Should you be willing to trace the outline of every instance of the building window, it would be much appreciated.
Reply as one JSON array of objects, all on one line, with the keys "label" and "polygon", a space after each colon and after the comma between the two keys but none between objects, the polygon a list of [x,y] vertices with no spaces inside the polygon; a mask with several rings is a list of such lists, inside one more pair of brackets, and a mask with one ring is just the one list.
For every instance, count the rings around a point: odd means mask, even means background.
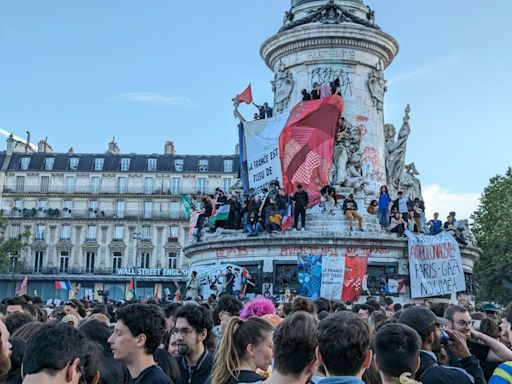
[{"label": "building window", "polygon": [[88,209],[90,218],[96,218],[98,213],[98,201],[96,200],[90,200],[89,203],[89,207]]},{"label": "building window", "polygon": [[176,195],[181,193],[181,178],[173,177],[171,180],[171,193]]},{"label": "building window", "polygon": [[34,254],[34,273],[41,273],[43,269],[43,260],[44,252],[42,251],[35,251]]},{"label": "building window", "polygon": [[69,269],[69,252],[67,251],[61,251],[60,254],[59,273],[68,273]]},{"label": "building window", "polygon": [[39,200],[38,203],[38,208],[37,215],[40,217],[42,217],[46,215],[48,204],[47,200]]},{"label": "building window", "polygon": [[94,273],[95,256],[95,252],[93,251],[89,251],[87,252],[86,253],[86,273]]},{"label": "building window", "polygon": [[182,159],[175,159],[174,162],[174,170],[177,172],[182,172],[183,170],[184,164],[184,160]]},{"label": "building window", "polygon": [[74,193],[75,185],[75,178],[72,176],[66,176],[65,181],[65,192],[68,193]]},{"label": "building window", "polygon": [[119,218],[123,218],[124,216],[125,206],[125,202],[123,201],[117,201],[116,204],[116,217]]},{"label": "building window", "polygon": [[230,189],[232,185],[232,178],[223,178],[223,191],[225,191],[227,193]]},{"label": "building window", "polygon": [[149,158],[148,160],[147,158],[147,171],[156,171],[157,167],[157,159],[153,158]]},{"label": "building window", "polygon": [[104,162],[104,158],[95,158],[94,161],[94,171],[102,171],[103,169]]},{"label": "building window", "polygon": [[112,257],[113,263],[113,269],[114,271],[119,268],[122,268],[122,253],[120,252],[113,252],[113,259]]},{"label": "building window", "polygon": [[36,228],[36,240],[43,241],[45,240],[45,225],[37,225]]},{"label": "building window", "polygon": [[30,161],[30,157],[22,157],[21,162],[21,167],[20,165],[21,170],[28,170]]},{"label": "building window", "polygon": [[172,238],[178,238],[178,226],[169,226],[169,237]]},{"label": "building window", "polygon": [[121,161],[120,166],[120,170],[123,171],[129,171],[130,165],[130,159],[128,158],[122,158]]},{"label": "building window", "polygon": [[233,172],[233,160],[229,159],[225,160],[224,161],[224,172],[229,173]]},{"label": "building window", "polygon": [[90,241],[96,241],[97,235],[97,227],[94,225],[89,225],[87,229],[87,240]]},{"label": "building window", "polygon": [[16,192],[24,192],[24,183],[25,177],[23,176],[17,176],[16,179]]},{"label": "building window", "polygon": [[178,202],[170,202],[169,204],[170,214],[170,218],[176,219],[179,218],[180,208],[180,203]]},{"label": "building window", "polygon": [[141,239],[143,241],[151,241],[151,226],[142,226],[142,230]]},{"label": "building window", "polygon": [[72,209],[72,200],[65,200],[63,203],[63,217],[71,217]]},{"label": "building window", "polygon": [[168,255],[168,268],[171,269],[175,269],[177,268],[178,254],[175,252],[169,252]]},{"label": "building window", "polygon": [[100,177],[92,177],[91,180],[91,193],[96,194],[98,194],[100,190]]},{"label": "building window", "polygon": [[146,269],[150,268],[150,256],[149,252],[141,252],[140,257],[140,268]]},{"label": "building window", "polygon": [[146,177],[144,181],[144,193],[147,194],[153,194],[153,189],[154,179],[151,177]]},{"label": "building window", "polygon": [[77,157],[71,157],[69,160],[69,169],[72,170],[77,170],[78,168],[79,162],[79,158]]},{"label": "building window", "polygon": [[55,159],[54,157],[49,157],[45,158],[44,166],[44,170],[53,170],[54,163]]},{"label": "building window", "polygon": [[62,225],[61,232],[61,240],[70,240],[70,225]]},{"label": "building window", "polygon": [[20,225],[18,224],[12,224],[10,230],[10,238],[17,238],[20,234]]},{"label": "building window", "polygon": [[118,180],[117,186],[118,192],[119,194],[123,194],[126,193],[127,182],[127,178],[125,177],[119,177]]},{"label": "building window", "polygon": [[152,216],[152,202],[150,201],[145,201],[143,207],[143,217],[146,218],[151,218]]},{"label": "building window", "polygon": [[198,171],[201,172],[208,172],[208,160],[206,159],[200,159],[198,162]]},{"label": "building window", "polygon": [[47,193],[49,192],[50,178],[49,176],[43,176],[41,177],[40,192],[43,193]]},{"label": "building window", "polygon": [[22,214],[22,200],[15,200],[14,202],[14,206],[12,212],[13,216],[18,217],[20,217]]},{"label": "building window", "polygon": [[207,179],[201,177],[197,179],[198,185],[198,193],[200,194],[204,194],[206,193]]},{"label": "building window", "polygon": [[116,225],[114,229],[114,240],[123,240],[123,226],[121,225]]}]

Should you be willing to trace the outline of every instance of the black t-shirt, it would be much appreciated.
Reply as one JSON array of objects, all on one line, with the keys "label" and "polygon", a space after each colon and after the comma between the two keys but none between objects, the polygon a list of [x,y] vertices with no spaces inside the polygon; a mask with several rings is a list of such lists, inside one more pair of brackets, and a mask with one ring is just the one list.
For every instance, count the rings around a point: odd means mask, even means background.
[{"label": "black t-shirt", "polygon": [[157,365],[152,365],[141,372],[141,374],[136,378],[132,379],[132,384],[173,384],[173,383],[169,376],[165,374],[163,370]]},{"label": "black t-shirt", "polygon": [[232,287],[234,283],[234,274],[230,272],[226,274],[226,285],[230,287]]},{"label": "black t-shirt", "polygon": [[255,383],[266,379],[252,371],[245,370],[241,370],[238,375],[238,379],[233,379],[228,383],[230,384],[247,383]]}]

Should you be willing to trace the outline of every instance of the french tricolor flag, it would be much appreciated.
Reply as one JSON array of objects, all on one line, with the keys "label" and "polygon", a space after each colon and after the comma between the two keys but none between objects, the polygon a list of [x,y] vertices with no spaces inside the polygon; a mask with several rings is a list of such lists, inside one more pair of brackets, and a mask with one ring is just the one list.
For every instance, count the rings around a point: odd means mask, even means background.
[{"label": "french tricolor flag", "polygon": [[60,289],[71,290],[71,284],[69,280],[67,281],[55,281],[54,284],[56,288],[56,289]]}]

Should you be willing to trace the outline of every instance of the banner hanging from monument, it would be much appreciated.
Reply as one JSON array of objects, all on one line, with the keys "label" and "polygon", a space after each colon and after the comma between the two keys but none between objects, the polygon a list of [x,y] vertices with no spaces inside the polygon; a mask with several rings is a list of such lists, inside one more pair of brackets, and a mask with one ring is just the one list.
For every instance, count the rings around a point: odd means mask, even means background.
[{"label": "banner hanging from monument", "polygon": [[279,149],[281,162],[283,185],[285,192],[290,195],[295,192],[297,184],[301,184],[309,196],[310,206],[319,202],[321,188],[330,183],[330,172],[332,167],[335,139],[339,129],[339,120],[345,106],[341,97],[334,95],[323,99],[301,102],[291,110],[290,116],[284,129],[279,138]]},{"label": "banner hanging from monument", "polygon": [[408,238],[411,297],[416,298],[428,297],[449,294],[466,290],[463,268],[459,245],[450,233],[443,232],[435,236],[421,235],[410,232],[406,232]]},{"label": "banner hanging from monument", "polygon": [[309,297],[314,300],[320,297],[336,300],[341,300],[345,271],[345,257],[341,256],[318,256],[309,255],[305,256],[299,256],[298,263],[298,279],[301,286],[300,295],[302,296]]},{"label": "banner hanging from monument", "polygon": [[244,133],[246,154],[245,155],[247,161],[249,186],[260,192],[264,188],[268,188],[271,180],[278,180],[282,185],[282,175],[278,144],[279,137],[289,117],[288,112],[275,117],[267,119],[253,121],[244,123]]},{"label": "banner hanging from monument", "polygon": [[297,185],[301,183],[309,195],[311,205],[316,204],[319,200],[321,188],[329,183],[330,172],[332,165],[335,139],[339,126],[339,119],[343,109],[343,99],[338,96],[331,96],[323,99],[301,102],[291,110],[272,118],[244,123],[244,133],[249,182],[249,186],[257,190],[268,188],[270,181],[278,180],[288,194],[294,193]]}]

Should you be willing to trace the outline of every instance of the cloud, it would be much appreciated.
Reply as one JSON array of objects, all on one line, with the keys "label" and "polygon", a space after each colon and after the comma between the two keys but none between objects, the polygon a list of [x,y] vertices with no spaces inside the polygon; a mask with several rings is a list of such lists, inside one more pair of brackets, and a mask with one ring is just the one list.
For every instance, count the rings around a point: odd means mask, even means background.
[{"label": "cloud", "polygon": [[423,188],[423,195],[425,202],[427,213],[427,220],[432,216],[434,212],[439,212],[443,221],[450,211],[455,211],[457,219],[469,219],[472,213],[477,210],[479,202],[480,194],[472,193],[454,193],[438,184],[433,184]]},{"label": "cloud", "polygon": [[5,26],[1,28],[0,29],[0,44],[4,43],[11,40],[17,39],[23,36],[23,34],[9,27]]},{"label": "cloud", "polygon": [[462,56],[459,52],[455,52],[445,57],[415,69],[411,71],[400,74],[388,80],[388,85],[395,85],[406,81],[410,81],[417,78],[431,76],[437,73],[443,72],[450,68],[455,68],[462,60]]},{"label": "cloud", "polygon": [[115,101],[139,103],[164,106],[173,107],[178,107],[178,108],[190,106],[192,102],[189,98],[185,97],[173,96],[168,96],[160,94],[153,92],[131,92],[117,95],[109,100]]}]

